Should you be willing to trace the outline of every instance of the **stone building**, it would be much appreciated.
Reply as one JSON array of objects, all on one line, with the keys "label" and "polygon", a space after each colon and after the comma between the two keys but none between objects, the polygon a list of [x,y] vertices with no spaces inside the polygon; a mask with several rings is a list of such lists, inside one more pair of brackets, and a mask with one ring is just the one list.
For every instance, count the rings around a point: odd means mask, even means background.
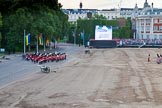
[{"label": "stone building", "polygon": [[134,24],[135,22],[135,33],[134,38],[139,39],[162,39],[162,9],[154,8],[153,3],[152,3],[151,7],[147,2],[147,0],[146,0],[144,4],[144,6],[142,10],[140,11],[138,15],[134,16],[135,17],[131,19],[135,21]]}]

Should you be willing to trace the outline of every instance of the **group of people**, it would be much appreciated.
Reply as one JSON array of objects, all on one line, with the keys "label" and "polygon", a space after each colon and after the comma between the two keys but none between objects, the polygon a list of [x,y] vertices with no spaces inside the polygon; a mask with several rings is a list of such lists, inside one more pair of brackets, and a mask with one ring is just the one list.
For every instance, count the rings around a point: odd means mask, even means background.
[{"label": "group of people", "polygon": [[[156,61],[159,65],[162,61],[162,54],[157,54],[157,58]],[[148,54],[148,62],[150,62],[151,61],[150,56],[150,54]]]},{"label": "group of people", "polygon": [[162,57],[162,54],[157,54],[157,58],[158,58]]},{"label": "group of people", "polygon": [[39,63],[40,64],[45,63],[51,61],[51,62],[56,61],[57,62],[62,60],[66,60],[66,55],[67,57],[66,53],[56,52],[52,53],[41,53],[27,54],[23,57],[25,57],[25,60],[34,62],[35,63]]},{"label": "group of people", "polygon": [[162,54],[157,54],[157,59],[156,61],[159,65],[162,61]]},{"label": "group of people", "polygon": [[162,39],[120,39],[120,40],[119,44],[122,45],[162,45]]}]

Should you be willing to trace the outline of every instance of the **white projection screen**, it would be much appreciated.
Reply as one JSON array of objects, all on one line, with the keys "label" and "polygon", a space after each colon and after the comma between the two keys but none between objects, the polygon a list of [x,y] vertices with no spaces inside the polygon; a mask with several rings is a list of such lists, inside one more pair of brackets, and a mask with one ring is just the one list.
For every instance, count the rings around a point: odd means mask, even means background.
[{"label": "white projection screen", "polygon": [[112,40],[112,26],[102,26],[96,25],[95,30],[95,40]]}]

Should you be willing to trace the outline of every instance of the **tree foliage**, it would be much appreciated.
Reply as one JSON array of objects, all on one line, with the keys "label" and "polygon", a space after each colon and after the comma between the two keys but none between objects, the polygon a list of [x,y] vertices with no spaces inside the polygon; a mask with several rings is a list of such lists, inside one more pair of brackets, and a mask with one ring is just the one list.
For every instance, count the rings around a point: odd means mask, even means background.
[{"label": "tree foliage", "polygon": [[77,29],[78,33],[79,33],[83,31],[84,29],[85,34],[87,37],[86,36],[87,39],[92,38],[94,38],[95,34],[95,26],[98,25],[113,26],[117,26],[117,21],[115,20],[105,20],[101,19],[103,20],[99,19],[93,19],[93,18],[89,20],[83,20],[81,19],[77,21],[77,24],[78,28],[77,26],[78,31]]},{"label": "tree foliage", "polygon": [[57,10],[59,10],[62,6],[59,2],[58,4],[58,0],[0,0],[0,11],[4,13],[4,12],[8,12],[17,10],[19,8],[26,7],[32,9],[34,5],[38,5],[42,6],[40,5],[45,5],[52,9]]},{"label": "tree foliage", "polygon": [[0,12],[0,29],[2,26],[2,16]]},{"label": "tree foliage", "polygon": [[106,20],[107,18],[106,17],[102,15],[94,14],[94,17],[93,15],[91,19],[102,20]]},{"label": "tree foliage", "polygon": [[98,25],[113,26],[113,30],[112,35],[113,38],[121,38],[119,39],[126,38],[130,38],[132,37],[131,30],[131,20],[129,17],[126,21],[126,26],[122,27],[118,29],[117,29],[118,27],[117,20],[105,20],[104,17],[100,16],[96,16],[92,17],[92,18],[88,20],[89,19],[79,19],[77,22],[77,30],[78,34],[84,31],[85,32],[86,40],[88,40],[90,38],[95,38],[95,26]]},{"label": "tree foliage", "polygon": [[[4,31],[3,37],[3,41],[6,42],[2,44],[5,46],[12,47],[16,47],[16,49],[23,49],[23,42],[24,30],[26,30],[26,34],[29,33],[31,34],[31,46],[32,44],[34,45],[36,41],[36,36],[40,34],[51,40],[60,38],[62,39],[64,34],[67,32],[68,26],[68,16],[66,15],[59,9],[52,8],[52,4],[49,4],[46,2],[47,0],[31,0],[33,1],[32,3],[34,4],[30,4],[30,8],[29,8],[27,3],[25,8],[25,6],[20,8],[13,8],[17,10],[12,10],[8,13],[4,14],[3,21],[3,33]],[[12,5],[11,6],[15,4],[16,6],[14,7],[16,7],[20,6],[18,4],[22,2],[22,0],[14,0],[16,1],[12,1]],[[28,0],[24,0],[24,2],[26,2],[30,3],[32,1],[28,2]],[[48,0],[50,1],[52,2],[54,0]],[[57,6],[59,5],[54,6],[57,7]]]},{"label": "tree foliage", "polygon": [[121,27],[119,31],[119,38],[122,38],[127,39],[128,38],[132,38],[131,25],[131,19],[129,17],[126,21],[126,26],[125,27]]},{"label": "tree foliage", "polygon": [[[2,28],[2,16],[0,12],[0,32]],[[0,33],[0,48],[1,46],[1,42],[2,38],[1,31]]]}]

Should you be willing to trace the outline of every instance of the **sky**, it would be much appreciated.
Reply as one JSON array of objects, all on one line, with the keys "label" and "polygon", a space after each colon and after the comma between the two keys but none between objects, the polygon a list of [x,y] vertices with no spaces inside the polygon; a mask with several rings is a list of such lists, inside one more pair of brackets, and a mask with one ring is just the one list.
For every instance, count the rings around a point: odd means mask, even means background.
[{"label": "sky", "polygon": [[[119,8],[119,6],[122,8],[134,8],[135,6],[135,4],[137,4],[139,8],[143,8],[143,7],[145,0],[59,0],[57,1],[63,5],[63,7],[61,8],[66,9],[78,9],[79,7],[80,2],[82,2],[83,6],[83,9],[106,9]],[[153,2],[154,3],[154,7],[157,8],[162,8],[162,0],[147,0],[147,1],[149,4],[150,6]]]}]

